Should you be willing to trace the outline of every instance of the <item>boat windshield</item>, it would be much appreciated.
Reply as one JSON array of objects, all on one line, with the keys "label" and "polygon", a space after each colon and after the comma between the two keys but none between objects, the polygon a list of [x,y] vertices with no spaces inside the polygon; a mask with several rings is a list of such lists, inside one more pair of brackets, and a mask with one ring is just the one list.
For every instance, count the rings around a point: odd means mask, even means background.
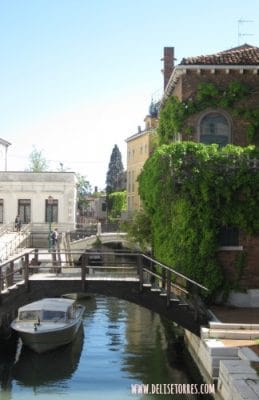
[{"label": "boat windshield", "polygon": [[40,318],[41,320],[41,311],[39,310],[29,310],[25,311],[21,311],[19,314],[19,320],[23,320],[24,321],[26,320],[35,321],[33,320],[38,321]]},{"label": "boat windshield", "polygon": [[66,317],[66,313],[62,311],[52,310],[44,310],[43,313],[43,320],[59,320],[63,319],[63,321]]}]

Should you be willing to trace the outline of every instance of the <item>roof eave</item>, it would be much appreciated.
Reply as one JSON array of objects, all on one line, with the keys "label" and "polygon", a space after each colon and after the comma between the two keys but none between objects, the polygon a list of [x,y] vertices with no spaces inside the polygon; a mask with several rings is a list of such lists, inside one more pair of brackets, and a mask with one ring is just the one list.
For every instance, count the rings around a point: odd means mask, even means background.
[{"label": "roof eave", "polygon": [[160,108],[161,108],[168,97],[170,97],[174,88],[177,83],[180,76],[185,74],[187,70],[213,70],[211,71],[218,70],[252,70],[259,71],[259,65],[236,65],[228,64],[220,65],[196,64],[194,65],[183,64],[175,66],[170,78],[166,87],[161,101]]},{"label": "roof eave", "polygon": [[142,131],[132,135],[132,136],[129,137],[125,139],[126,144],[127,143],[133,140],[135,140],[135,139],[145,135],[145,134],[154,132],[157,129],[153,128],[149,128],[149,129],[142,130]]},{"label": "roof eave", "polygon": [[0,144],[1,144],[7,147],[11,145],[11,143],[1,138],[0,139]]}]

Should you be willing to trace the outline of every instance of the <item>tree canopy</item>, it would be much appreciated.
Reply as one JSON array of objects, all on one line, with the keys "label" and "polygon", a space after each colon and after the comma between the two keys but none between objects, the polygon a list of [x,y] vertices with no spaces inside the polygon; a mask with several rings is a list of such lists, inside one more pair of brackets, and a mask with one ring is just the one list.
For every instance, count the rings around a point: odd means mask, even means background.
[{"label": "tree canopy", "polygon": [[106,178],[106,190],[107,194],[114,192],[120,191],[125,189],[124,176],[124,168],[123,166],[121,153],[117,145],[118,144],[115,144],[112,151],[110,159],[107,173]]},{"label": "tree canopy", "polygon": [[33,149],[29,156],[29,171],[36,172],[44,172],[48,170],[48,163],[46,159],[43,155],[43,152],[40,150],[36,149],[36,147],[33,147]]},{"label": "tree canopy", "polygon": [[77,178],[77,206],[81,213],[82,212],[83,213],[85,209],[86,209],[88,205],[88,202],[85,196],[91,193],[91,186],[89,182],[84,175],[76,174]]}]

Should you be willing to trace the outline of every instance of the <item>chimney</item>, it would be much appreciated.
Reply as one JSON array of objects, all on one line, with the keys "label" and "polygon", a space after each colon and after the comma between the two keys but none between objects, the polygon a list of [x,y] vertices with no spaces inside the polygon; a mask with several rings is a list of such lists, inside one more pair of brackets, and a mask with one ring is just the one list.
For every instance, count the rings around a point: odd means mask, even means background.
[{"label": "chimney", "polygon": [[174,66],[174,59],[175,61],[174,54],[174,47],[164,47],[164,57],[160,60],[164,62],[163,70],[162,71],[164,75],[164,89],[165,89],[172,73]]}]

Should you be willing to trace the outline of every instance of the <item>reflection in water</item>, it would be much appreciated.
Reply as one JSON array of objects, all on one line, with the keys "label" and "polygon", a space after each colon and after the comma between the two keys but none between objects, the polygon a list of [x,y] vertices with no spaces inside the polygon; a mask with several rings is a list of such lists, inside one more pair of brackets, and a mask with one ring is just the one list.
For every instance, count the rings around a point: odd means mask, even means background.
[{"label": "reflection in water", "polygon": [[[2,390],[0,394],[0,399],[9,400],[49,400],[57,400],[67,395],[76,400],[101,400],[152,399],[157,398],[169,399],[173,396],[149,395],[142,395],[131,394],[131,385],[138,383],[193,383],[185,371],[184,364],[176,360],[173,367],[169,365],[166,352],[167,348],[167,342],[164,328],[158,315],[128,302],[112,298],[97,296],[96,299],[86,300],[80,300],[86,307],[81,334],[70,345],[45,354],[39,355],[23,347],[18,361],[14,364],[14,357],[7,360],[3,363],[4,369],[0,361],[0,379]],[[195,396],[180,396],[174,395],[174,400],[185,399],[195,399]]]},{"label": "reflection in water", "polygon": [[70,378],[77,368],[83,346],[83,332],[84,334],[82,324],[74,341],[66,346],[57,349],[53,351],[42,354],[38,354],[27,348],[23,347],[18,361],[13,368],[13,376],[16,381],[22,385],[27,386],[43,385],[61,380],[66,380]]}]

